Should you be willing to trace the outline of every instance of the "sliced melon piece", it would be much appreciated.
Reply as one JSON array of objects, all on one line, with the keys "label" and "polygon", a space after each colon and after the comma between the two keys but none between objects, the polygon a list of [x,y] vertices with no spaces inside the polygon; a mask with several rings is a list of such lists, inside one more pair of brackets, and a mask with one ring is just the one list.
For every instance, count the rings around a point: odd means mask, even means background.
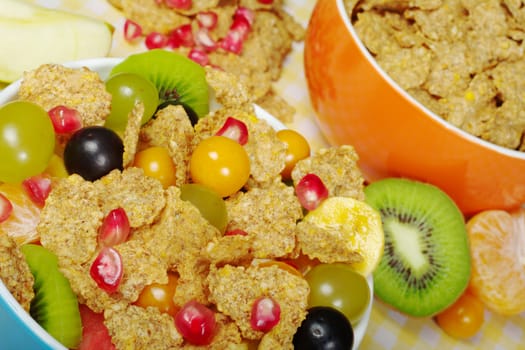
[{"label": "sliced melon piece", "polygon": [[30,70],[46,63],[62,63],[75,60],[108,56],[112,43],[113,27],[104,21],[67,12],[45,8],[20,0],[0,0],[0,66],[0,82],[11,82],[22,77],[24,71]]}]

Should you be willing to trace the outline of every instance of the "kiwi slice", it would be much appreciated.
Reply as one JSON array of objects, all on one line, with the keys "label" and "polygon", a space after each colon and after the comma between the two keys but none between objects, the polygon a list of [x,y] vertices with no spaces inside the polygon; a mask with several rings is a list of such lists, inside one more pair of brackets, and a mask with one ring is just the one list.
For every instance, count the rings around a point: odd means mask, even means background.
[{"label": "kiwi slice", "polygon": [[34,287],[35,296],[30,305],[30,314],[36,322],[58,341],[68,348],[76,348],[80,342],[82,334],[82,326],[79,308],[77,298],[68,281],[58,269],[58,259],[51,251],[39,245],[33,244],[28,244],[20,246],[35,280]]},{"label": "kiwi slice", "polygon": [[401,312],[411,316],[424,317],[435,315],[453,303],[465,290],[469,280],[471,266],[468,239],[463,215],[450,197],[437,187],[423,182],[398,178],[388,178],[373,183],[365,188],[366,201],[380,213],[382,219],[385,241],[383,256],[373,274],[374,280],[374,292],[377,297]]},{"label": "kiwi slice", "polygon": [[208,114],[209,110],[209,87],[205,75],[205,71],[203,67],[185,56],[175,52],[161,49],[156,49],[148,51],[134,54],[129,56],[111,70],[110,76],[124,72],[137,74],[142,76],[150,81],[155,85],[159,92],[159,105],[164,106],[168,104],[179,104],[190,110],[200,118]]}]

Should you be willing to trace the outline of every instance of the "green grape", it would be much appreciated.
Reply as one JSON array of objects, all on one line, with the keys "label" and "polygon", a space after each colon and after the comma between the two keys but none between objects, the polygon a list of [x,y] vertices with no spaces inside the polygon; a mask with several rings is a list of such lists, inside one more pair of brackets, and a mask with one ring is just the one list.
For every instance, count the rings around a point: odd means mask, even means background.
[{"label": "green grape", "polygon": [[227,210],[223,199],[213,190],[203,185],[197,184],[183,184],[181,187],[181,199],[188,201],[198,208],[204,218],[205,218],[222,233],[224,233],[228,222]]},{"label": "green grape", "polygon": [[144,114],[142,120],[142,125],[146,123],[152,117],[156,110],[159,102],[158,92],[156,87],[150,81],[139,75],[131,73],[119,73],[109,78],[106,82],[106,89],[112,96],[111,112],[106,121],[105,126],[115,131],[123,131],[126,126],[128,116],[137,102],[142,101],[144,105]]},{"label": "green grape", "polygon": [[324,306],[335,308],[342,312],[354,326],[365,312],[371,297],[371,292],[369,286],[365,277],[347,265],[338,263],[332,264],[320,264],[313,267],[305,276],[310,288],[310,292],[308,304],[309,307]]},{"label": "green grape", "polygon": [[25,101],[15,101],[6,104],[0,108],[0,181],[12,183],[19,182],[31,176],[36,175],[44,171],[49,162],[54,151],[55,143],[55,135],[53,126],[50,118],[45,110],[39,106],[33,103]]}]

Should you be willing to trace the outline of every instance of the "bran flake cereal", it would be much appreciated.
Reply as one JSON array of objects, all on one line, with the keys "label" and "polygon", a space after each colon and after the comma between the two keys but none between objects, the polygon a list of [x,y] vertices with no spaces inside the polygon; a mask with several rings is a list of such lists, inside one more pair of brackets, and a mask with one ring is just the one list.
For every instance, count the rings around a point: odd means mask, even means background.
[{"label": "bran flake cereal", "polygon": [[104,177],[95,182],[95,187],[98,193],[100,206],[103,213],[106,214],[112,210],[121,207],[126,211],[131,227],[139,227],[143,225],[151,224],[160,214],[165,205],[165,198],[163,188],[159,181],[144,175],[143,169],[134,167],[129,167],[122,171],[114,170]]},{"label": "bran flake cereal", "polygon": [[111,336],[113,344],[119,349],[154,349],[158,350],[167,349],[179,349],[184,340],[176,329],[173,320],[169,315],[163,313],[152,307],[146,308],[130,305],[120,309],[109,309],[104,312],[105,322]]},{"label": "bran flake cereal", "polygon": [[123,138],[124,151],[123,158],[123,168],[131,165],[136,155],[141,125],[142,118],[144,114],[144,105],[141,101],[134,106],[134,107],[128,116],[128,121],[125,128]]},{"label": "bran flake cereal", "polygon": [[[217,304],[217,309],[230,317],[235,321],[243,336],[248,339],[261,339],[260,349],[294,349],[291,341],[296,330],[306,315],[307,298],[309,293],[309,287],[306,281],[301,278],[275,266],[262,267],[254,266],[247,267],[227,265],[218,269],[212,269],[208,277],[211,291],[210,300]],[[250,322],[251,309],[254,302],[262,296],[271,297],[281,306],[281,321],[272,329],[266,333],[252,329]],[[235,284],[235,288],[230,287]]]},{"label": "bran flake cereal", "polygon": [[253,237],[252,253],[257,258],[272,258],[283,257],[293,253],[295,245],[295,232],[296,222],[302,218],[302,209],[292,188],[279,181],[270,186],[263,189],[259,188],[253,188],[244,193],[240,191],[226,201],[227,208],[230,219],[227,230],[241,229]]},{"label": "bran flake cereal", "polygon": [[420,102],[448,122],[479,138],[510,149],[524,150],[525,109],[523,69],[525,62],[524,36],[525,26],[523,5],[521,1],[509,0],[478,1],[474,0],[429,0],[413,1],[399,0],[368,0],[364,1],[346,0],[346,7],[358,35],[377,62],[399,85]]},{"label": "bran flake cereal", "polygon": [[74,69],[55,64],[46,64],[41,66],[34,70],[26,72],[23,77],[18,94],[20,99],[30,101],[35,103],[43,108],[47,111],[56,106],[63,105],[77,110],[82,120],[82,126],[103,125],[105,119],[109,113],[111,102],[111,95],[106,91],[104,83],[97,73],[93,72],[86,68],[78,69]]},{"label": "bran flake cereal", "polygon": [[31,272],[23,254],[20,250],[15,240],[6,235],[0,235],[0,278],[9,291],[27,313],[29,311],[30,305],[35,295],[33,289],[34,278]]},{"label": "bran flake cereal", "polygon": [[295,185],[299,182],[302,177],[309,173],[315,173],[323,181],[329,192],[330,196],[336,196],[351,197],[363,201],[365,197],[364,192],[364,179],[359,168],[357,163],[359,158],[354,148],[348,145],[321,149],[311,156],[298,162],[292,171],[291,175]]},{"label": "bran flake cereal", "polygon": [[322,227],[314,223],[302,221],[297,224],[297,243],[302,252],[311,259],[317,259],[324,263],[342,262],[351,264],[358,263],[363,261],[363,256],[357,252],[343,232],[345,232],[335,225],[332,227]]},{"label": "bran flake cereal", "polygon": [[221,266],[226,264],[243,265],[247,264],[254,259],[253,248],[255,239],[254,235],[248,235],[237,234],[233,235],[226,235],[214,240],[207,245],[206,251],[207,256],[214,265]]},{"label": "bran flake cereal", "polygon": [[51,192],[41,213],[40,221],[37,226],[37,231],[40,236],[41,244],[52,251],[59,258],[59,262],[63,259],[79,264],[86,263],[96,251],[97,245],[98,228],[101,224],[104,215],[98,203],[98,192],[93,183],[84,180],[78,175],[73,174],[67,178],[58,181]]}]

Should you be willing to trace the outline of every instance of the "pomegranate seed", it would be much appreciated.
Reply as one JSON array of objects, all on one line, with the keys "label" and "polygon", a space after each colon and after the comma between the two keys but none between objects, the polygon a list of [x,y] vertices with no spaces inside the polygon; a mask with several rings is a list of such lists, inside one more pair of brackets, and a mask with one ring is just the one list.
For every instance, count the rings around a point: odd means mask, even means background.
[{"label": "pomegranate seed", "polygon": [[272,4],[273,2],[273,0],[258,0],[259,3],[264,4]]},{"label": "pomegranate seed", "polygon": [[206,66],[209,62],[209,58],[207,53],[202,49],[198,48],[194,47],[196,48],[192,48],[188,54],[188,57],[202,66]]},{"label": "pomegranate seed", "polygon": [[122,243],[126,241],[129,235],[130,231],[130,225],[128,217],[124,209],[119,207],[119,208],[111,210],[104,219],[102,224],[99,230],[99,234],[98,238],[100,243],[104,246],[111,246],[116,245]]},{"label": "pomegranate seed", "polygon": [[243,41],[247,38],[249,33],[251,29],[251,26],[247,19],[243,17],[238,17],[233,21],[231,26],[230,27],[229,32],[235,32],[239,34],[241,39]]},{"label": "pomegranate seed", "polygon": [[10,200],[2,194],[0,192],[0,223],[8,219],[10,216],[13,210],[13,206]]},{"label": "pomegranate seed", "polygon": [[121,256],[118,251],[111,247],[103,247],[91,266],[90,271],[90,275],[100,288],[104,290],[108,293],[112,293],[118,290],[123,274],[123,265]]},{"label": "pomegranate seed", "polygon": [[265,332],[265,333],[269,331],[279,323],[281,311],[278,303],[270,297],[261,297],[254,302],[252,306],[250,322],[253,329],[259,331]]},{"label": "pomegranate seed", "polygon": [[242,35],[241,33],[236,31],[230,30],[224,39],[222,39],[219,43],[220,47],[227,51],[237,54],[240,54],[242,51],[243,42]]},{"label": "pomegranate seed", "polygon": [[180,48],[182,45],[182,40],[177,34],[175,30],[168,34],[167,45],[165,45],[169,48],[174,49]]},{"label": "pomegranate seed", "polygon": [[212,11],[203,11],[198,13],[197,12],[196,18],[198,23],[201,28],[205,28],[209,30],[211,30],[215,28],[217,24],[218,18],[218,14]]},{"label": "pomegranate seed", "polygon": [[51,187],[52,183],[51,179],[45,176],[41,175],[37,175],[26,179],[22,182],[22,184],[26,192],[33,202],[40,207],[43,207],[48,196],[51,191]]},{"label": "pomegranate seed", "polygon": [[209,345],[215,335],[216,325],[215,315],[213,311],[196,301],[193,300],[188,302],[179,310],[175,316],[175,325],[180,334],[184,337],[185,340],[194,345]]},{"label": "pomegranate seed", "polygon": [[236,229],[228,231],[223,235],[228,236],[232,236],[236,235],[247,236],[248,234],[247,232],[241,229]]},{"label": "pomegranate seed", "polygon": [[248,8],[244,7],[238,7],[235,12],[233,17],[234,21],[234,22],[240,18],[242,18],[246,20],[249,25],[250,29],[252,25],[255,17],[255,15],[254,11]]},{"label": "pomegranate seed", "polygon": [[218,45],[217,44],[215,40],[211,37],[208,30],[204,28],[201,28],[196,32],[195,37],[195,43],[200,46],[201,46],[208,51],[212,51],[216,49]]},{"label": "pomegranate seed", "polygon": [[54,129],[56,133],[61,134],[72,133],[78,130],[82,127],[82,121],[79,112],[75,109],[60,105],[49,110],[48,113],[52,122]]},{"label": "pomegranate seed", "polygon": [[142,27],[137,23],[127,18],[124,24],[124,36],[125,40],[130,42],[136,39],[142,35]]},{"label": "pomegranate seed", "polygon": [[316,175],[312,173],[309,173],[299,180],[296,186],[295,190],[299,201],[304,208],[310,211],[313,210],[319,206],[323,200],[325,200],[329,196],[328,190],[322,180]]},{"label": "pomegranate seed", "polygon": [[194,47],[195,43],[193,36],[192,28],[190,24],[185,24],[175,28],[171,33],[170,31],[168,42],[169,46],[173,48],[177,48],[181,46],[188,47]]},{"label": "pomegranate seed", "polygon": [[164,0],[165,4],[170,8],[181,9],[186,10],[191,8],[192,6],[192,0]]},{"label": "pomegranate seed", "polygon": [[220,136],[224,136],[229,138],[237,142],[241,145],[247,144],[248,138],[248,131],[247,127],[245,123],[239,120],[232,117],[228,117],[222,127],[217,131],[216,135]]},{"label": "pomegranate seed", "polygon": [[153,32],[149,34],[148,34],[145,39],[145,43],[146,47],[150,50],[154,49],[163,48],[167,46],[168,42],[168,37],[165,35],[157,32]]}]

